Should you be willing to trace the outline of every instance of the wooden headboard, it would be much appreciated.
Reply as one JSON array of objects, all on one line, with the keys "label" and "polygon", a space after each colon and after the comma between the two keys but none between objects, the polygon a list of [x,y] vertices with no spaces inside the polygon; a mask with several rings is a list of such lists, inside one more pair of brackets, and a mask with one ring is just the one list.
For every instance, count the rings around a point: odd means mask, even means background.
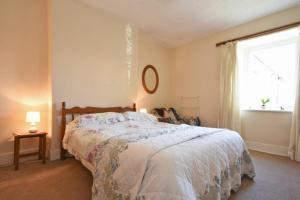
[{"label": "wooden headboard", "polygon": [[61,122],[61,160],[64,160],[66,155],[66,151],[63,147],[63,140],[65,132],[65,130],[67,122],[67,116],[70,115],[72,120],[74,120],[75,116],[78,115],[95,113],[114,112],[123,113],[121,112],[132,111],[136,111],[136,104],[134,103],[132,107],[86,107],[82,108],[80,107],[76,107],[66,108],[66,103],[64,102],[62,102],[62,106],[61,115],[62,115]]}]

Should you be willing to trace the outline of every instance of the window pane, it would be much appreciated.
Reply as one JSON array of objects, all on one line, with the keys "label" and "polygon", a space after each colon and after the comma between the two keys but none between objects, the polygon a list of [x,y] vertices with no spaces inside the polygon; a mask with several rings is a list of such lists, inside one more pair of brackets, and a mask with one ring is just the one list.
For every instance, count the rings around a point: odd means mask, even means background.
[{"label": "window pane", "polygon": [[256,44],[248,47],[239,49],[239,55],[241,71],[241,109],[260,109],[262,104],[261,99],[264,98],[269,98],[270,102],[265,105],[267,109],[277,110],[281,109],[288,110],[292,110],[293,104],[295,85],[295,75],[297,60],[297,40],[286,40],[282,41],[274,41],[270,43],[261,45]]}]

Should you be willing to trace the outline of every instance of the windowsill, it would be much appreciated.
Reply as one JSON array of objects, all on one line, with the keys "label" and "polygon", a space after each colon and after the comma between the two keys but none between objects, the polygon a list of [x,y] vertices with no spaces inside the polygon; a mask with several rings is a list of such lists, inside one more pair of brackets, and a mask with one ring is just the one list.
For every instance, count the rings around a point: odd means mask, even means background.
[{"label": "windowsill", "polygon": [[271,112],[286,113],[291,113],[294,111],[286,110],[282,110],[268,109],[241,109],[241,111],[254,112]]}]

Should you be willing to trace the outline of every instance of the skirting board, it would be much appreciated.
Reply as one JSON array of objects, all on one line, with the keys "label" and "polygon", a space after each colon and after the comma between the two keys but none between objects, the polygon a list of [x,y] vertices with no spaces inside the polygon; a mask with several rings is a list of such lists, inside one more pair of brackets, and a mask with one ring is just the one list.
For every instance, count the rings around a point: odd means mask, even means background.
[{"label": "skirting board", "polygon": [[288,157],[288,147],[277,145],[263,143],[252,141],[245,141],[246,145],[247,145],[248,149],[257,151],[271,154],[283,156]]},{"label": "skirting board", "polygon": [[[9,153],[4,153],[0,154],[0,166],[8,166],[13,164],[13,159],[14,153],[12,152],[7,152]],[[54,150],[50,150],[50,160],[56,160],[60,159],[60,149],[56,149]],[[29,153],[31,152],[35,152],[39,150],[36,148],[31,148],[29,149],[21,150],[20,153],[23,154]],[[21,162],[35,159],[38,156],[32,155],[34,156],[30,156],[22,158],[21,157]]]},{"label": "skirting board", "polygon": [[50,159],[51,161],[60,159],[60,149],[52,149],[54,150],[50,150]]},{"label": "skirting board", "polygon": [[[13,160],[14,154],[13,152],[7,152],[9,153],[4,153],[0,154],[0,166],[6,166],[11,165],[13,164]],[[30,148],[32,149],[27,149],[20,151],[21,154],[25,154],[27,153],[39,151],[38,150],[37,148]],[[38,157],[34,155],[34,156],[31,156],[26,157],[22,158],[21,162],[24,161],[31,160],[35,157]]]},{"label": "skirting board", "polygon": [[[276,155],[285,156],[287,157],[288,155],[288,147],[276,145],[261,143],[253,141],[245,141],[246,145],[247,145],[248,149],[258,151]],[[12,165],[13,163],[13,152],[10,152],[6,153],[0,154],[0,166],[5,166]],[[54,150],[50,150],[50,160],[56,160],[60,159],[60,149],[52,149]],[[27,153],[36,151],[39,149],[34,148],[30,149],[22,150],[21,153]],[[26,157],[21,159],[24,161],[33,159],[31,158],[33,157]]]}]

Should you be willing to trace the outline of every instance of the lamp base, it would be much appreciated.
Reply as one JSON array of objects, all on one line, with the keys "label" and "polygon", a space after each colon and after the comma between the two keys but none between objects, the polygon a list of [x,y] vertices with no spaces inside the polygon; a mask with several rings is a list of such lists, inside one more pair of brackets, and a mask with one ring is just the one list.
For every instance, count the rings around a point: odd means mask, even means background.
[{"label": "lamp base", "polygon": [[35,127],[29,127],[31,128],[27,131],[30,133],[36,133],[37,132],[37,128]]}]

